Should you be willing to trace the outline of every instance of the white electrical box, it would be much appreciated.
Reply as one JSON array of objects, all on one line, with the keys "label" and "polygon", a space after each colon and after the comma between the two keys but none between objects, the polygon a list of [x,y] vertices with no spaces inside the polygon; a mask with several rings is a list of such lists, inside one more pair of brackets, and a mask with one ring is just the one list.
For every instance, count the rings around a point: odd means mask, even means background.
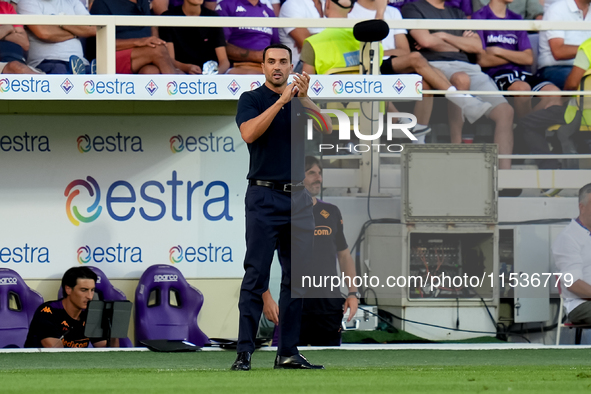
[{"label": "white electrical box", "polygon": [[347,322],[350,312],[348,309],[343,316],[342,327],[343,331],[351,330],[368,331],[372,331],[377,329],[378,323],[378,310],[377,306],[360,305],[354,317],[350,320],[352,321]]},{"label": "white electrical box", "polygon": [[496,223],[498,219],[497,162],[497,146],[493,144],[426,144],[424,145],[406,145],[401,154],[402,178],[402,222],[407,223],[427,222],[432,223]]}]

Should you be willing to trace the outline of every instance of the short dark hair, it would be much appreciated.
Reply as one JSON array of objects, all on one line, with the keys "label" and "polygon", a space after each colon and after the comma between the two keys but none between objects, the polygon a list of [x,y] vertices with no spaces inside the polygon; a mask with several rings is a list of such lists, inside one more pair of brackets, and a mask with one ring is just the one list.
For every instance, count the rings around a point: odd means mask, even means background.
[{"label": "short dark hair", "polygon": [[311,169],[314,165],[317,165],[322,172],[322,166],[320,162],[316,157],[312,156],[306,156],[305,159],[305,170],[306,172]]},{"label": "short dark hair", "polygon": [[579,203],[581,204],[585,204],[589,202],[588,196],[591,194],[591,183],[589,183],[582,187],[579,191]]},{"label": "short dark hair", "polygon": [[287,46],[283,44],[279,43],[275,43],[277,44],[272,44],[266,47],[263,51],[263,64],[265,61],[267,49],[283,49],[288,50],[290,63],[292,63],[292,53],[291,49]]},{"label": "short dark hair", "polygon": [[78,279],[92,279],[96,283],[98,277],[90,268],[82,266],[83,267],[73,267],[69,269],[64,273],[61,284],[64,299],[67,295],[65,287],[67,286],[73,289],[76,285]]}]

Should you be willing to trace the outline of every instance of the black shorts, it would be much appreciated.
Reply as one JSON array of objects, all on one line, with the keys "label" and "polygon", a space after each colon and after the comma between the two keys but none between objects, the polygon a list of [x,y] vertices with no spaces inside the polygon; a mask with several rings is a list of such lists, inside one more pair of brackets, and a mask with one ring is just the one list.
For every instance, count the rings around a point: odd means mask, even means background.
[{"label": "black shorts", "polygon": [[544,80],[528,72],[515,70],[500,70],[492,76],[493,81],[495,82],[499,90],[503,91],[507,91],[510,86],[515,82],[519,81],[523,81],[527,83],[532,87],[531,91],[539,91],[545,86],[550,85],[553,83]]},{"label": "black shorts", "polygon": [[305,346],[309,345],[316,346],[340,346],[341,342],[341,324],[343,317],[343,312],[339,312],[335,313],[325,314],[302,314],[299,346]]},{"label": "black shorts", "polygon": [[396,58],[396,56],[391,56],[390,58],[384,59],[380,67],[380,71],[382,75],[389,75],[396,74],[392,66],[392,59]]}]

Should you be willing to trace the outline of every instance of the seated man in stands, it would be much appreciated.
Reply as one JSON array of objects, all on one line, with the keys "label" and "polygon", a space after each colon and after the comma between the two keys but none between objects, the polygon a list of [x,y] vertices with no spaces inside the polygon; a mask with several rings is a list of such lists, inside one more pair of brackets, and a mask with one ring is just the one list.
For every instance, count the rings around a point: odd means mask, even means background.
[{"label": "seated man in stands", "polygon": [[[507,8],[514,13],[520,15],[522,19],[529,20],[543,20],[544,8],[539,0],[515,0],[507,4]],[[474,19],[473,13],[475,13],[488,4],[490,0],[474,0],[472,3],[472,12],[469,13],[464,10],[467,15],[472,15],[472,19]]]},{"label": "seated man in stands", "polygon": [[[475,32],[452,30],[446,31],[413,29],[409,32],[413,42],[411,46],[418,49],[434,68],[438,68],[458,90],[475,90],[498,91],[497,87],[487,74],[482,72],[480,66],[470,63],[468,54],[479,54],[482,50],[482,43],[479,36]],[[513,149],[513,109],[502,95],[487,96],[480,98],[493,106],[486,116],[495,122],[494,142],[499,146],[499,154],[511,154]],[[403,6],[402,11],[403,17],[409,19],[465,19],[464,13],[458,9],[447,7],[444,0],[418,0]],[[451,143],[461,143],[463,122],[461,109],[454,105],[449,105],[449,122]],[[511,165],[510,159],[500,159],[498,168],[509,169]]]},{"label": "seated man in stands", "polygon": [[[227,53],[232,66],[228,73],[235,74],[262,74],[263,53],[263,49],[272,44],[280,43],[278,28],[260,27],[229,27],[224,29],[224,31],[227,43],[226,48]],[[246,17],[275,17],[273,10],[260,0],[221,0],[217,5],[215,9],[220,16]]]},{"label": "seated man in stands", "polygon": [[571,221],[558,236],[552,246],[552,251],[557,269],[562,273],[561,281],[562,295],[569,320],[575,324],[591,324],[591,232],[591,184],[587,184],[579,190],[579,216]]},{"label": "seated man in stands", "polygon": [[[382,74],[417,73],[423,77],[424,86],[450,91],[445,95],[448,99],[461,107],[464,115],[472,124],[490,109],[491,105],[468,95],[462,95],[455,93],[456,89],[442,73],[430,65],[420,53],[411,53],[406,36],[406,30],[391,29],[391,34],[382,41],[385,56],[381,68]],[[302,49],[301,58],[304,64],[303,70],[310,74],[322,74],[333,68],[358,65],[360,44],[354,37],[351,29],[326,29],[320,33],[306,38]],[[325,2],[325,15],[330,18],[350,17],[356,19],[371,19],[375,18],[396,19],[402,19],[398,10],[392,7],[386,8],[386,0],[363,0],[356,3],[352,9],[350,0],[334,0]],[[418,101],[415,107],[415,115],[417,119],[417,125],[411,130],[419,141],[424,141],[424,135],[431,131],[428,125],[432,107],[432,99],[424,97],[423,101]]]},{"label": "seated man in stands", "polygon": [[[540,31],[538,66],[539,65],[538,75],[544,80],[552,81],[558,88],[563,89],[566,79],[572,68],[574,59],[578,48],[586,39],[591,38],[591,30],[581,31],[571,31],[573,30],[559,31]],[[588,13],[591,0],[559,0],[552,4],[544,14],[544,20],[570,22],[584,21],[588,22],[591,21],[591,14]]]},{"label": "seated man in stands", "polygon": [[[294,72],[301,73],[303,64],[300,61],[300,55],[303,45],[305,39],[314,34],[321,32],[324,28],[301,28],[288,27],[279,29],[279,37],[282,43],[289,47],[292,51],[292,59],[294,66]],[[323,3],[319,0],[288,0],[282,5],[279,18],[296,18],[319,19],[324,17],[324,10]]]},{"label": "seated man in stands", "polygon": [[[28,65],[39,69],[48,74],[87,74],[91,72],[89,62],[84,58],[82,44],[78,37],[91,37],[96,35],[96,26],[84,26],[28,25],[30,45],[28,56]],[[86,15],[90,14],[79,0],[20,0],[18,6],[18,14],[39,15]]]},{"label": "seated man in stands", "polygon": [[[336,259],[342,273],[353,280],[356,274],[355,265],[345,239],[341,212],[338,207],[320,200],[316,197],[320,194],[322,187],[322,168],[319,160],[311,156],[307,156],[305,160],[305,178],[303,182],[307,190],[312,196],[314,206],[313,210],[316,228],[326,229],[331,231],[315,231],[313,261],[316,268],[315,274],[333,276],[338,276]],[[354,317],[357,311],[359,294],[356,287],[351,282],[347,297],[340,296],[340,288],[333,291],[326,289],[327,293],[325,298],[305,298],[302,313],[302,320],[299,345],[327,346],[340,346],[341,340],[341,324],[344,312],[349,311],[348,322]],[[279,322],[279,308],[268,289],[263,295],[264,306],[263,311],[265,317],[277,326]]]},{"label": "seated man in stands", "polygon": [[[144,26],[116,26],[116,73],[121,74],[182,74],[169,53],[165,41],[159,38],[157,34],[157,28]],[[95,0],[90,11],[94,15],[150,15],[150,6],[148,0]]]},{"label": "seated man in stands", "polygon": [[568,76],[565,83],[564,90],[579,90],[581,80],[585,74],[591,67],[591,38],[584,41],[579,47],[576,54],[571,71]]},{"label": "seated man in stands", "polygon": [[[0,74],[22,74],[37,73],[26,65],[25,53],[29,48],[29,41],[26,33],[22,25],[0,25]],[[0,14],[17,14],[13,6],[9,3],[0,1]]]},{"label": "seated man in stands", "polygon": [[[478,63],[483,69],[494,81],[499,89],[503,91],[557,91],[559,90],[553,83],[541,79],[526,71],[526,67],[533,64],[533,53],[527,32],[523,31],[510,31],[500,30],[498,31],[477,31],[482,41],[484,51],[477,55]],[[511,11],[506,7],[514,0],[491,0],[490,3],[473,14],[471,19],[512,20],[522,20],[521,16]],[[554,105],[562,105],[562,97],[543,96],[534,108],[532,108],[532,96],[514,96],[514,103],[516,118],[520,118],[535,110],[544,109]]]},{"label": "seated man in stands", "polygon": [[[86,309],[89,302],[93,299],[97,277],[95,273],[87,267],[76,267],[68,269],[62,279],[61,285],[64,296],[61,300],[45,302],[36,311],[31,322],[24,347],[35,348],[45,347],[50,348],[87,348],[91,342],[94,347],[107,347],[107,341],[99,339],[90,339],[84,335],[87,313]],[[111,339],[111,347],[118,347],[118,339]]]},{"label": "seated man in stands", "polygon": [[[159,34],[161,38],[167,42],[172,43],[174,47],[175,59],[178,63],[177,67],[187,74],[201,74],[205,63],[212,61],[217,63],[217,72],[222,75],[227,71],[230,65],[225,48],[226,44],[223,29],[220,27],[159,27]],[[185,0],[182,5],[171,7],[161,15],[165,16],[217,16],[217,13],[208,9],[203,6],[203,0]]]}]

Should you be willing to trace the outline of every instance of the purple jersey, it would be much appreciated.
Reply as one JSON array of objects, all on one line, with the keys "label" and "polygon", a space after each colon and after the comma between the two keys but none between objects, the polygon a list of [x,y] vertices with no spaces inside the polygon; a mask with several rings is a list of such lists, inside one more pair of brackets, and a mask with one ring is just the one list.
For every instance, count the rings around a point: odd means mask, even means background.
[{"label": "purple jersey", "polygon": [[[446,0],[445,5],[449,7],[460,8],[467,16],[472,15],[472,7],[471,0]],[[413,2],[417,0],[388,0],[388,5],[395,7],[399,9],[405,4]]]},{"label": "purple jersey", "polygon": [[[260,51],[271,44],[280,43],[278,28],[260,27],[232,27],[230,28],[224,28],[224,32],[227,42],[241,48]],[[217,4],[215,9],[219,16],[246,17],[275,17],[274,11],[260,1],[254,6],[247,0],[223,0]]]},{"label": "purple jersey", "polygon": [[[532,48],[526,31],[489,31],[477,31],[481,38],[484,50],[490,46],[497,46],[508,50],[523,51]],[[486,5],[472,15],[472,19],[495,19],[518,20],[523,19],[520,15],[507,9],[505,18],[500,18],[495,15],[488,5]],[[486,73],[492,76],[502,70],[508,70],[525,71],[525,67],[514,63],[509,63],[502,65],[483,69]]]}]

